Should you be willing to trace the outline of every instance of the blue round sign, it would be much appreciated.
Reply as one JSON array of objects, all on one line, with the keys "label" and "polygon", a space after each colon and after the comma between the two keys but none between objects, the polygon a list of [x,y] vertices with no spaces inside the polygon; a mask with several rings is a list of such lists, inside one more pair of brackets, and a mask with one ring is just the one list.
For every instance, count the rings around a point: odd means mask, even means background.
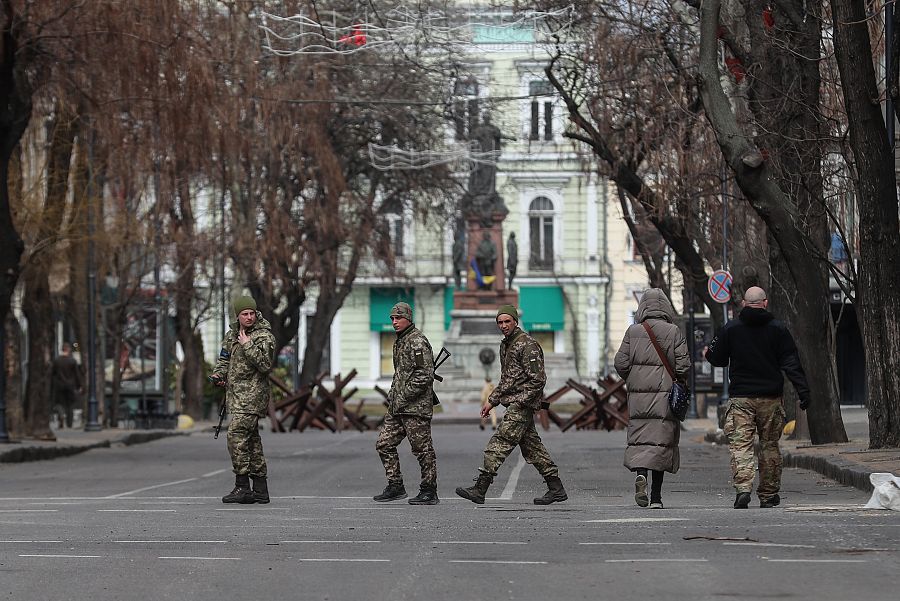
[{"label": "blue round sign", "polygon": [[729,302],[731,298],[731,294],[732,276],[727,270],[716,270],[710,277],[708,281],[708,290],[713,300],[723,304]]}]

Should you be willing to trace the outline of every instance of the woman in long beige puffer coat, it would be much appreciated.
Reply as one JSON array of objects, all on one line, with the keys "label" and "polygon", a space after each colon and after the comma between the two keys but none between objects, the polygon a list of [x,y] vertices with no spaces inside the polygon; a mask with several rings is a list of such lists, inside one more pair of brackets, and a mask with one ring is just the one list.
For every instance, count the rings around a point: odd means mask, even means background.
[{"label": "woman in long beige puffer coat", "polygon": [[[664,472],[676,473],[679,468],[679,452],[680,424],[669,408],[668,395],[673,382],[642,324],[646,322],[651,327],[658,342],[679,380],[684,381],[689,373],[690,363],[686,341],[679,327],[673,323],[675,312],[669,300],[661,289],[651,288],[643,293],[635,318],[635,324],[629,326],[615,358],[615,369],[626,382],[628,394],[629,423],[624,465],[637,474],[635,481],[635,499],[638,506],[662,509],[661,490]],[[652,471],[651,496],[647,497],[648,471]]]}]

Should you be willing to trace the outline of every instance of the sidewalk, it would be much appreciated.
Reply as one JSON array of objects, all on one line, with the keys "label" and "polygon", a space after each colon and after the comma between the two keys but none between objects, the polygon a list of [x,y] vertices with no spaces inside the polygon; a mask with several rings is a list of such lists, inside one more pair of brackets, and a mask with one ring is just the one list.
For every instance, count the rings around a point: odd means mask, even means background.
[{"label": "sidewalk", "polygon": [[82,429],[64,429],[55,431],[57,441],[43,441],[32,439],[24,439],[5,444],[0,444],[0,463],[15,463],[53,459],[73,455],[97,448],[108,448],[114,445],[128,446],[151,441],[166,437],[185,435],[212,427],[206,422],[200,422],[186,430],[140,430],[106,429],[94,432],[87,432]]},{"label": "sidewalk", "polygon": [[[780,444],[784,460],[784,466],[811,470],[847,486],[852,486],[863,491],[871,492],[873,488],[869,479],[870,473],[885,472],[900,476],[900,449],[896,448],[891,449],[869,450],[868,417],[866,408],[857,406],[846,407],[842,408],[842,417],[847,435],[851,442],[835,444],[812,445],[809,440],[782,439]],[[706,431],[705,439],[709,442],[724,442],[724,436],[716,434],[717,425],[713,422]]]}]

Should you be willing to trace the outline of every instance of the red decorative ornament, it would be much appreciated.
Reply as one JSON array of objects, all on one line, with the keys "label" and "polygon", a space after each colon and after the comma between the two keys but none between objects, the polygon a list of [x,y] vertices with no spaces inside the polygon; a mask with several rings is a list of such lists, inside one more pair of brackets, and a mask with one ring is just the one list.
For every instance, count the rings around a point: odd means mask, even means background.
[{"label": "red decorative ornament", "polygon": [[725,64],[727,68],[731,73],[735,79],[737,83],[741,83],[746,75],[746,72],[741,62],[738,58],[730,57],[725,59]]},{"label": "red decorative ornament", "polygon": [[363,30],[361,25],[355,25],[352,29],[351,33],[343,36],[338,40],[342,43],[360,47],[366,44],[367,40],[367,36]]},{"label": "red decorative ornament", "polygon": [[764,25],[766,29],[771,29],[774,27],[775,21],[773,13],[771,6],[766,6],[763,10],[762,14],[762,18]]}]

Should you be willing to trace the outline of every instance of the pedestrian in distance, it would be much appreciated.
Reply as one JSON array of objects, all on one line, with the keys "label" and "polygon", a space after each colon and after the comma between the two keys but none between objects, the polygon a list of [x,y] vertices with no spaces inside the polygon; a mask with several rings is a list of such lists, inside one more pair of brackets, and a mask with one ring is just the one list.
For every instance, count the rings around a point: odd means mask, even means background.
[{"label": "pedestrian in distance", "polygon": [[[635,317],[635,323],[627,329],[614,361],[616,372],[626,381],[629,418],[624,466],[635,473],[635,501],[638,506],[663,509],[661,493],[665,472],[677,473],[680,465],[679,441],[680,437],[680,423],[669,407],[668,397],[673,381],[660,355],[651,339],[651,331],[678,380],[683,382],[691,369],[686,341],[679,327],[673,323],[675,311],[662,289],[652,288],[643,292]],[[648,476],[652,473],[648,498]]]},{"label": "pedestrian in distance", "polygon": [[62,344],[61,354],[54,359],[51,366],[51,382],[53,405],[58,407],[59,425],[60,430],[64,427],[73,428],[74,408],[78,402],[83,388],[83,380],[81,368],[77,361],[72,355],[72,346],[67,342]]},{"label": "pedestrian in distance", "polygon": [[270,394],[268,376],[274,364],[275,340],[269,323],[257,309],[256,301],[250,296],[241,296],[232,303],[236,319],[225,336],[217,362],[210,378],[215,385],[226,387],[226,407],[231,416],[226,438],[235,476],[234,490],[222,498],[223,503],[270,503],[267,479],[267,467],[259,431],[259,419],[266,416]]},{"label": "pedestrian in distance", "polygon": [[[497,422],[496,410],[490,405],[489,398],[495,387],[491,381],[491,377],[487,376],[481,392],[481,409],[483,410],[488,407],[492,430],[496,430]],[[479,429],[484,430],[487,419],[483,414],[480,417]]]},{"label": "pedestrian in distance", "polygon": [[420,489],[417,496],[408,500],[411,505],[438,505],[436,457],[432,442],[431,423],[436,396],[433,391],[434,371],[434,355],[429,341],[413,323],[413,312],[409,304],[401,302],[394,305],[390,313],[390,319],[397,336],[393,346],[394,374],[388,396],[388,408],[383,425],[376,444],[376,450],[383,464],[388,482],[383,492],[373,497],[376,502],[387,502],[407,498],[402,476],[397,448],[404,438],[408,439],[413,454],[419,462],[421,473]]},{"label": "pedestrian in distance", "polygon": [[766,292],[757,286],[746,290],[738,318],[728,321],[704,351],[704,357],[714,366],[729,367],[729,399],[724,418],[724,428],[731,456],[732,481],[736,491],[734,509],[745,509],[749,506],[755,472],[754,437],[758,436],[760,444],[758,465],[759,479],[757,494],[762,508],[773,508],[780,504],[780,490],[783,462],[779,446],[785,419],[783,404],[783,373],[798,391],[800,410],[806,410],[810,402],[810,391],[794,340],[786,326],[769,312]]},{"label": "pedestrian in distance", "polygon": [[533,500],[535,504],[544,505],[567,500],[567,495],[558,474],[558,469],[537,433],[534,422],[535,412],[540,411],[544,400],[543,392],[546,381],[543,352],[538,342],[520,328],[518,311],[511,305],[503,305],[497,311],[496,322],[500,331],[504,337],[500,345],[501,377],[496,387],[490,395],[488,405],[482,408],[480,417],[484,418],[499,405],[506,406],[506,411],[498,427],[485,448],[483,462],[473,486],[466,488],[460,487],[455,490],[457,495],[478,504],[484,504],[486,493],[499,468],[518,445],[526,462],[534,466],[545,480],[548,490],[544,495]]}]

